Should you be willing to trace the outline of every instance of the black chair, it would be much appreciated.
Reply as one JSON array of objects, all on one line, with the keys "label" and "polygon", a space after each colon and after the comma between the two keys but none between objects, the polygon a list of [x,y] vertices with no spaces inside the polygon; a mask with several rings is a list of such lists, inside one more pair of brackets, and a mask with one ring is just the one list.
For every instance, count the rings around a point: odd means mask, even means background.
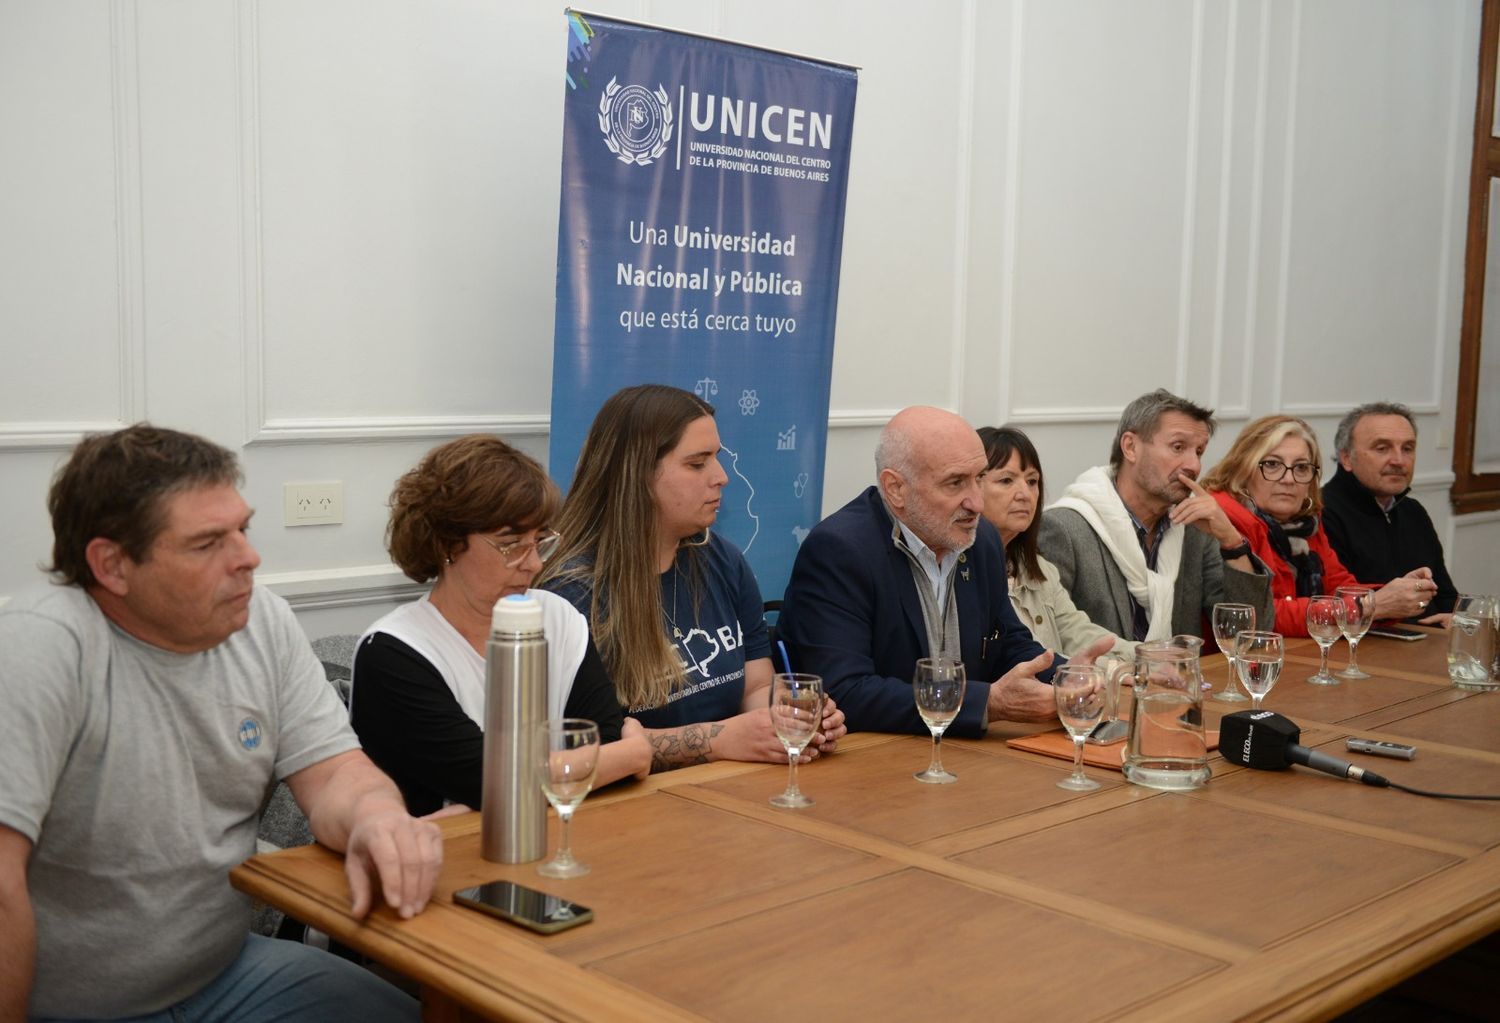
[{"label": "black chair", "polygon": [[[257,852],[266,852],[310,844],[314,841],[308,822],[285,783],[277,783],[273,788],[262,811],[257,837]],[[353,635],[337,635],[321,638],[311,644],[323,667],[327,679],[347,708],[349,698],[353,656],[357,637]],[[284,916],[281,912],[263,903],[257,902],[251,930],[262,935],[288,937],[301,941],[303,925]]]},{"label": "black chair", "polygon": [[782,672],[787,670],[787,665],[783,662],[778,644],[777,626],[783,603],[782,599],[764,601],[764,614],[770,646],[774,672]]}]

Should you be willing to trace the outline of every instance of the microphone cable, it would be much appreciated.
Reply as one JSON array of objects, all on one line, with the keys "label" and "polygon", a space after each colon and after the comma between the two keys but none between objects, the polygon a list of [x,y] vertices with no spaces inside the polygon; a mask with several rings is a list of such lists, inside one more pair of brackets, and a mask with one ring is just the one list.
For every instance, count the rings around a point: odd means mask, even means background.
[{"label": "microphone cable", "polygon": [[1345,777],[1372,787],[1391,788],[1423,797],[1447,799],[1489,801],[1500,801],[1500,795],[1488,794],[1461,794],[1429,791],[1408,786],[1391,780],[1375,772],[1360,768],[1356,765],[1350,765],[1350,774]]},{"label": "microphone cable", "polygon": [[1492,794],[1459,794],[1429,791],[1407,786],[1387,779],[1383,779],[1387,786],[1412,794],[1425,797],[1464,800],[1500,801],[1500,795]]}]

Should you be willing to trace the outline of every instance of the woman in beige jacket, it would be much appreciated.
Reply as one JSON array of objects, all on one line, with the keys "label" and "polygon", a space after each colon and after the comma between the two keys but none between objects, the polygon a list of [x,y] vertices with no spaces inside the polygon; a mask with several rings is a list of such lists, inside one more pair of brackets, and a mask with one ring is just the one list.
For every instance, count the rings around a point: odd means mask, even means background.
[{"label": "woman in beige jacket", "polygon": [[1132,661],[1136,644],[1120,637],[1093,623],[1074,603],[1060,582],[1058,570],[1038,553],[1038,535],[1040,531],[1043,480],[1038,453],[1025,433],[1012,427],[982,427],[978,431],[989,459],[982,487],[985,502],[984,515],[998,529],[1006,550],[1009,595],[1018,618],[1030,628],[1037,642],[1063,656],[1073,656],[1101,637],[1112,636],[1116,642],[1108,654]]}]

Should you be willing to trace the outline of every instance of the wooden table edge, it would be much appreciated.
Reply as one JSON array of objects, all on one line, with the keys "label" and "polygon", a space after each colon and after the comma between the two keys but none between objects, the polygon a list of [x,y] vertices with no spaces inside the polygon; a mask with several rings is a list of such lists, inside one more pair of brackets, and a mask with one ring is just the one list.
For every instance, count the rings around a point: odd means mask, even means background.
[{"label": "wooden table edge", "polygon": [[[230,884],[257,899],[274,895],[277,908],[422,985],[425,1020],[462,1020],[449,1004],[450,999],[482,1018],[533,1023],[558,1020],[590,1021],[605,1018],[632,1021],[672,1020],[701,1023],[702,1017],[612,979],[604,978],[535,946],[497,931],[497,939],[517,961],[516,972],[556,972],[568,978],[548,996],[539,996],[532,986],[507,985],[508,971],[479,976],[463,968],[423,957],[420,939],[400,935],[401,921],[381,919],[387,911],[381,909],[363,924],[353,923],[344,907],[331,905],[327,898],[266,869],[259,855],[230,870]],[[320,847],[322,854],[333,857],[338,855]]]}]

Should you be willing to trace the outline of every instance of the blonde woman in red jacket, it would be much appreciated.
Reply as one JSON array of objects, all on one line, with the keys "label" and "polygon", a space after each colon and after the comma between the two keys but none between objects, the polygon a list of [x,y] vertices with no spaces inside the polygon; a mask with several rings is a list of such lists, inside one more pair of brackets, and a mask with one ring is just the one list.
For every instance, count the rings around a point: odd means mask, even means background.
[{"label": "blonde woman in red jacket", "polygon": [[1384,583],[1357,581],[1337,559],[1320,524],[1322,503],[1317,481],[1321,473],[1322,456],[1314,431],[1303,419],[1287,415],[1270,415],[1247,424],[1223,459],[1199,482],[1211,492],[1257,555],[1273,573],[1272,588],[1275,604],[1274,630],[1288,636],[1308,636],[1305,619],[1309,597],[1334,593],[1338,586],[1365,585],[1376,587],[1376,619],[1400,619],[1420,614],[1438,589],[1426,567]]}]

